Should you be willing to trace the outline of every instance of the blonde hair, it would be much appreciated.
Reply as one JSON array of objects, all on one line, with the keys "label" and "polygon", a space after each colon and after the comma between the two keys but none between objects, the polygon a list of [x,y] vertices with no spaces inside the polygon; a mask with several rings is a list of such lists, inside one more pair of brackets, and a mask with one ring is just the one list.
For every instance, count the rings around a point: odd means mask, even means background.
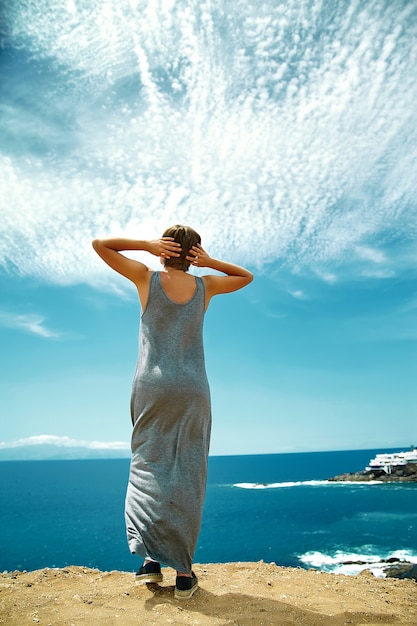
[{"label": "blonde hair", "polygon": [[164,266],[172,267],[176,269],[180,269],[184,271],[188,270],[190,263],[186,258],[188,255],[191,248],[197,244],[201,244],[201,237],[195,230],[188,226],[180,225],[175,225],[166,229],[162,237],[173,237],[174,241],[181,245],[181,252],[179,257],[164,258],[163,261]]}]

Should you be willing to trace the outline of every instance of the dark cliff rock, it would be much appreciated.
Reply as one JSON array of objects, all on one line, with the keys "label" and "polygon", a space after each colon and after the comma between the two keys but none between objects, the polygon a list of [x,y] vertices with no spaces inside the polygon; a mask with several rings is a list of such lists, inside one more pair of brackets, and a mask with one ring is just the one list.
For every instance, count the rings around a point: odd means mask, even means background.
[{"label": "dark cliff rock", "polygon": [[374,470],[368,471],[364,470],[358,472],[346,473],[327,479],[331,481],[368,482],[372,481],[387,482],[417,482],[417,463],[409,463],[406,465],[393,467],[391,473],[387,474],[382,470]]},{"label": "dark cliff rock", "polygon": [[388,578],[411,579],[417,581],[417,564],[394,557],[388,557],[390,558],[380,560],[379,562],[358,560],[356,561],[348,560],[343,562],[343,565],[352,565],[367,566],[366,569],[379,566],[383,572],[383,575]]},{"label": "dark cliff rock", "polygon": [[399,561],[398,563],[394,563],[390,565],[386,568],[384,572],[386,577],[390,578],[411,579],[417,581],[417,564],[404,561]]}]

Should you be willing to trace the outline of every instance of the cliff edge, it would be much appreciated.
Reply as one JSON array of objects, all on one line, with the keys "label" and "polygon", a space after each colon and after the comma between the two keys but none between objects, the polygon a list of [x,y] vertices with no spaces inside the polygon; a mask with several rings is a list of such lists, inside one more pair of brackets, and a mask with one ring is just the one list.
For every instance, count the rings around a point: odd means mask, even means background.
[{"label": "cliff edge", "polygon": [[44,569],[31,572],[6,572],[0,575],[0,623],[9,626],[32,626],[37,623],[46,626],[72,625],[77,626],[130,626],[170,624],[181,626],[192,624],[206,625],[263,626],[334,626],[368,624],[417,625],[417,584],[414,580],[378,579],[368,572],[355,576],[345,576],[295,568],[287,568],[260,562],[195,565],[200,587],[193,597],[186,601],[174,600],[175,571],[163,569],[164,581],[161,585],[135,586],[133,574],[119,571],[106,572],[73,566],[62,569]]}]

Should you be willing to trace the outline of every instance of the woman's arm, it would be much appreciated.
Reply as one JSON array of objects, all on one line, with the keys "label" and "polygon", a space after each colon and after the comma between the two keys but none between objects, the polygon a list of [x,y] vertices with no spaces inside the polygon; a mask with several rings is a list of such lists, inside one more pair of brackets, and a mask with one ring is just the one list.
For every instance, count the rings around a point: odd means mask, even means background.
[{"label": "woman's arm", "polygon": [[165,237],[155,240],[137,240],[120,238],[102,239],[95,239],[92,243],[94,249],[97,253],[112,269],[126,277],[137,285],[145,276],[150,269],[144,264],[128,258],[119,252],[121,251],[136,250],[141,250],[146,251],[156,256],[161,256],[167,258],[174,256],[178,256],[181,249],[180,244],[176,243],[171,237]]},{"label": "woman's arm", "polygon": [[206,293],[206,305],[214,295],[228,293],[241,289],[253,281],[253,274],[248,270],[240,266],[210,257],[206,251],[199,245],[192,247],[187,258],[193,266],[200,267],[207,267],[226,274],[226,276],[208,275],[202,277],[205,283]]}]

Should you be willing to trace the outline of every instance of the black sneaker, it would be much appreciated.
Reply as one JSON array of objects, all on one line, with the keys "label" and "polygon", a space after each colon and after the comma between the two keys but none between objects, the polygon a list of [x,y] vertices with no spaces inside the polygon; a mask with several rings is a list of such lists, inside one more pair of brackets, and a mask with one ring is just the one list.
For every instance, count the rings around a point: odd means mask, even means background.
[{"label": "black sneaker", "polygon": [[135,579],[136,583],[157,583],[163,581],[160,564],[154,561],[149,561],[146,565],[144,564],[135,575]]},{"label": "black sneaker", "polygon": [[198,581],[197,577],[193,571],[191,577],[183,576],[176,576],[176,583],[174,595],[175,599],[188,599],[192,597],[192,596],[198,588]]}]

